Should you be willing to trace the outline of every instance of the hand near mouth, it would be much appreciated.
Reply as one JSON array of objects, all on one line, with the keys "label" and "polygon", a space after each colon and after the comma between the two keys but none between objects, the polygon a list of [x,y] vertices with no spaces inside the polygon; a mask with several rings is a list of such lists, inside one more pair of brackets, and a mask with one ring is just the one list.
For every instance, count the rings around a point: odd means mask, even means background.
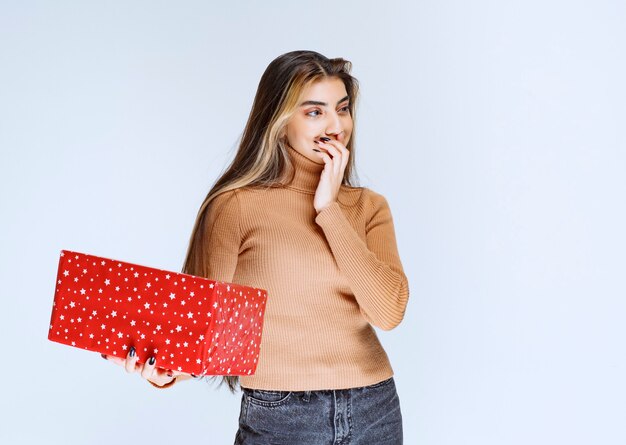
[{"label": "hand near mouth", "polygon": [[314,200],[314,207],[318,213],[337,200],[337,198],[343,178],[345,169],[349,158],[349,151],[343,144],[336,140],[332,140],[328,138],[321,138],[323,141],[315,141],[320,148],[319,153],[325,163],[315,195]]}]

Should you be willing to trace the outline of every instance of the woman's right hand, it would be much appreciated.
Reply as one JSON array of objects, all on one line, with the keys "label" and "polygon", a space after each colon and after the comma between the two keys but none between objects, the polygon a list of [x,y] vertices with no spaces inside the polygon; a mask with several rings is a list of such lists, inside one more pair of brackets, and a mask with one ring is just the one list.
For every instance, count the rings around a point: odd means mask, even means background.
[{"label": "woman's right hand", "polygon": [[125,368],[128,373],[139,373],[141,377],[154,383],[157,385],[162,386],[170,382],[177,377],[183,375],[191,377],[191,375],[183,372],[166,370],[156,367],[156,358],[151,356],[149,360],[142,364],[137,364],[137,356],[134,347],[131,347],[129,352],[125,359],[111,355],[101,354],[102,357],[112,362]]}]

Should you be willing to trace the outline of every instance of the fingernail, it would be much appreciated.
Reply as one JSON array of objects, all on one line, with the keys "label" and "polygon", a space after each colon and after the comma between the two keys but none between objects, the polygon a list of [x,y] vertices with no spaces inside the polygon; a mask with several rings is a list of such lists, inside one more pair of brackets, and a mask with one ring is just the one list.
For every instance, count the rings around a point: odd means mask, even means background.
[{"label": "fingernail", "polygon": [[317,144],[319,144],[319,141],[315,140],[313,142]]},{"label": "fingernail", "polygon": [[101,354],[101,357],[106,360],[108,360],[107,356],[105,355],[107,354]]},{"label": "fingernail", "polygon": [[191,375],[193,378],[197,378],[197,376],[196,375],[192,373]]},{"label": "fingernail", "polygon": [[312,151],[321,152],[321,150],[316,149],[312,149],[314,150]]},{"label": "fingernail", "polygon": [[150,357],[150,358],[148,362],[151,366],[152,365],[154,364],[156,360],[154,356]]},{"label": "fingernail", "polygon": [[129,357],[134,357],[136,352],[134,347],[135,346],[131,347],[129,355],[131,356]]},{"label": "fingernail", "polygon": [[174,375],[171,373],[167,373],[167,376],[171,377]]},{"label": "fingernail", "polygon": [[326,137],[321,137],[320,139],[325,142],[327,142],[331,140],[330,138]]}]

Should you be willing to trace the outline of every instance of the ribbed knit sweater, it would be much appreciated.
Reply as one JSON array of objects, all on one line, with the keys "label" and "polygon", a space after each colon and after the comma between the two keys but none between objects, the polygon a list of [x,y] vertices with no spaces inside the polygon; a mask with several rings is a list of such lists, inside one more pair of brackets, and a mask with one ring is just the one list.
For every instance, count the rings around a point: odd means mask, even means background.
[{"label": "ribbed knit sweater", "polygon": [[208,239],[206,250],[210,278],[265,289],[268,293],[257,368],[254,375],[240,377],[240,386],[257,389],[294,391],[349,388],[371,385],[393,376],[392,366],[372,326],[389,331],[403,320],[409,294],[408,282],[399,257],[391,212],[385,197],[368,188],[341,186],[337,200],[317,213],[312,203],[324,164],[318,164],[289,147],[290,156],[295,166],[295,176],[291,184],[276,188],[241,188],[222,193],[211,202],[206,219]]}]

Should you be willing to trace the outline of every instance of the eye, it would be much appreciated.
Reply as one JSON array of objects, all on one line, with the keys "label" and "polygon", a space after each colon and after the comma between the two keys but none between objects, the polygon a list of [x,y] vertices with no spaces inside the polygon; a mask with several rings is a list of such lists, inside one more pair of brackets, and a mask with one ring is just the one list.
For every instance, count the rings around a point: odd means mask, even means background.
[{"label": "eye", "polygon": [[[313,110],[305,114],[312,117],[316,117],[320,114],[313,115],[310,113],[320,113],[320,110],[316,110]],[[340,109],[341,111],[350,112],[350,106],[348,105]]]}]

